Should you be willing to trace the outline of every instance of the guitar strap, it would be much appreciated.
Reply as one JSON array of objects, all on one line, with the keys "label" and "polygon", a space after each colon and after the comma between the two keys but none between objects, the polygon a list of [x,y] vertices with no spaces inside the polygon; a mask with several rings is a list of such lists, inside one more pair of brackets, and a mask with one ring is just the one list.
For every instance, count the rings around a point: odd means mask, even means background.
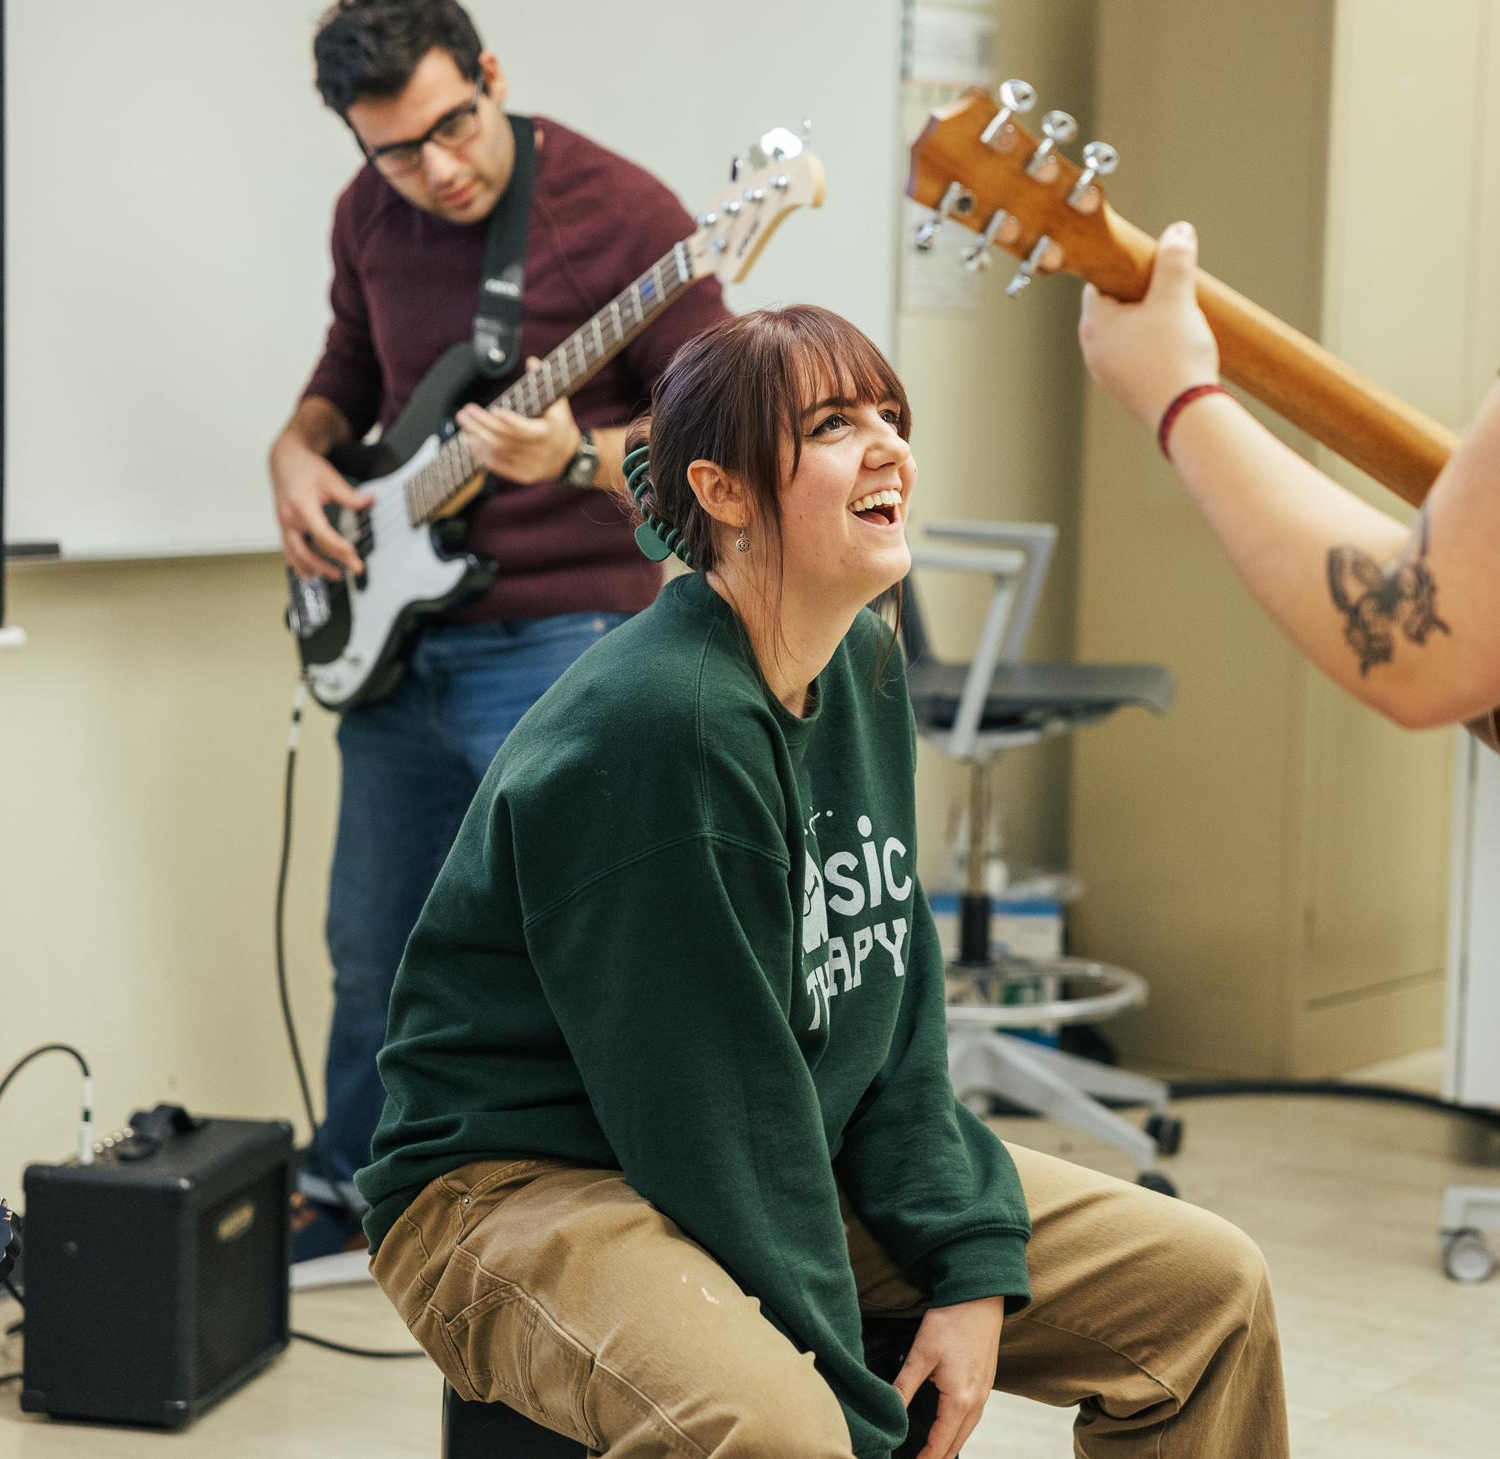
[{"label": "guitar strap", "polygon": [[531,118],[509,115],[515,141],[515,159],[511,180],[490,218],[478,304],[473,324],[472,340],[478,369],[484,376],[497,377],[512,371],[521,360],[521,322],[524,267],[535,161],[534,125]]}]

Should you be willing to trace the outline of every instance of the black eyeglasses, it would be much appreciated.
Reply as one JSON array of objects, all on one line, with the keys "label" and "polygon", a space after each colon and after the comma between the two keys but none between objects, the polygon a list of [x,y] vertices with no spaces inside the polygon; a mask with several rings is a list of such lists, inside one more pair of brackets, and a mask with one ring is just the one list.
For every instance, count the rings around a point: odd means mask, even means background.
[{"label": "black eyeglasses", "polygon": [[450,150],[455,150],[472,140],[481,128],[478,113],[479,101],[485,90],[485,83],[482,77],[476,84],[472,99],[467,104],[453,109],[440,118],[420,137],[409,141],[387,144],[371,149],[361,141],[367,160],[388,176],[401,176],[415,171],[421,164],[423,150],[430,141]]}]

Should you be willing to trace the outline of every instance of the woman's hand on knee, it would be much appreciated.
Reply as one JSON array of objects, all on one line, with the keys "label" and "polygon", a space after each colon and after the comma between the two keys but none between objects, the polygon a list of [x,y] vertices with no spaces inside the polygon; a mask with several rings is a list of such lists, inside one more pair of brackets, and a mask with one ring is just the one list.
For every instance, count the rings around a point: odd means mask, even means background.
[{"label": "woman's hand on knee", "polygon": [[918,1459],[953,1459],[978,1423],[995,1380],[1005,1300],[998,1296],[927,1310],[906,1360],[893,1382],[908,1408],[917,1389],[930,1377],[940,1394],[938,1414]]}]

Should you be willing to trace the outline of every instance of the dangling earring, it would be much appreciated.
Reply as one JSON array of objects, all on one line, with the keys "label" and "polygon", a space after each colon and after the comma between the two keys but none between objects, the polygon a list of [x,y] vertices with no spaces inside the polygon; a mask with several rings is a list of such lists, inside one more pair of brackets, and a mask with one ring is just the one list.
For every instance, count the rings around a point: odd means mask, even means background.
[{"label": "dangling earring", "polygon": [[738,552],[743,553],[748,552],[751,545],[746,532],[746,529],[742,527],[741,531],[735,541],[735,547]]}]

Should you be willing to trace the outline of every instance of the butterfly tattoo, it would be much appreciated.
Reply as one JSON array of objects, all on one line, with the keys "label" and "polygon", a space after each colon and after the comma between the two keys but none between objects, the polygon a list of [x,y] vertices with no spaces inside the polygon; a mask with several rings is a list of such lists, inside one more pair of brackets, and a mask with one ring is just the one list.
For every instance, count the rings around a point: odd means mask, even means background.
[{"label": "butterfly tattoo", "polygon": [[1419,519],[1419,535],[1414,559],[1404,555],[1385,568],[1363,551],[1348,545],[1330,549],[1327,564],[1329,588],[1335,605],[1345,617],[1344,636],[1359,658],[1361,674],[1393,658],[1397,628],[1409,640],[1421,646],[1433,631],[1452,632],[1435,611],[1436,584],[1424,561],[1427,549],[1427,521],[1425,511]]}]

